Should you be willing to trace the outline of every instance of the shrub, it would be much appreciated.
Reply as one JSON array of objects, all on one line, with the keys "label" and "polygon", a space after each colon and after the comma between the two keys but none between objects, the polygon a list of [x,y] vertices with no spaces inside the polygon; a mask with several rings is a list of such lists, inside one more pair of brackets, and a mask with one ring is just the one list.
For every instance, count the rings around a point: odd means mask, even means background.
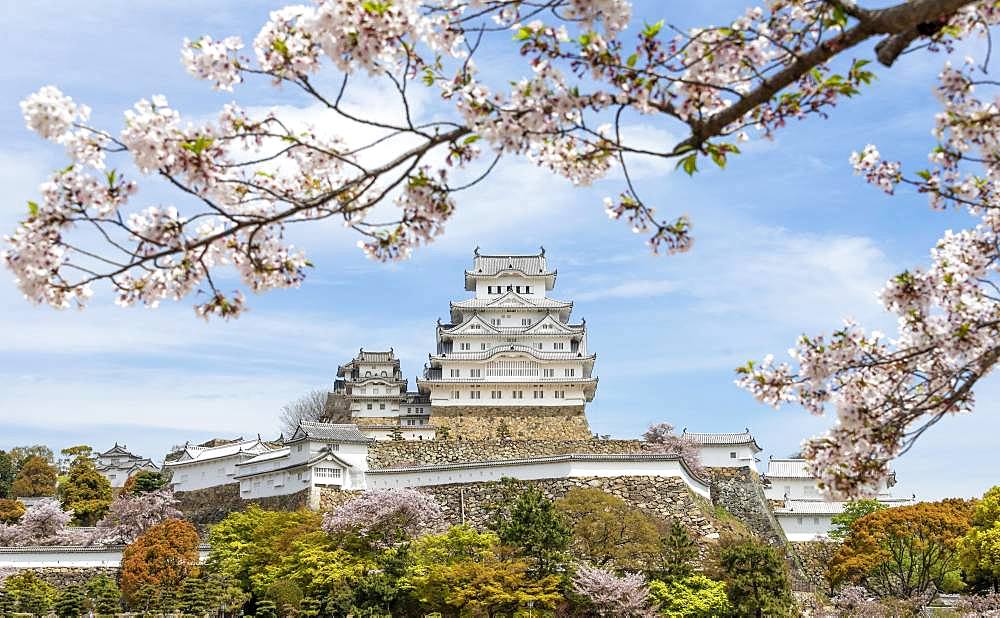
[{"label": "shrub", "polygon": [[724,582],[714,580],[701,575],[692,575],[685,578],[665,582],[653,580],[649,584],[651,597],[659,606],[661,615],[673,618],[710,618],[727,615],[733,610],[727,596]]}]

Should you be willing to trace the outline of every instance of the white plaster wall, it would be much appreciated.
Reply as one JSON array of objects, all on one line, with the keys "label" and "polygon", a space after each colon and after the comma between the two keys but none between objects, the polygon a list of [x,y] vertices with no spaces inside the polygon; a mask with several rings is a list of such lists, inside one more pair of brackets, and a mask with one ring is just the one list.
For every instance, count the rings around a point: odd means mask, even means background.
[{"label": "white plaster wall", "polygon": [[[100,567],[115,568],[121,565],[123,547],[80,548],[68,547],[64,548],[56,547],[27,548],[5,548],[0,553],[0,568],[24,569],[35,568],[51,568],[55,567],[70,568],[93,568]],[[208,547],[201,547],[199,551],[199,558],[202,563],[207,559]]]},{"label": "white plaster wall", "polygon": [[510,477],[525,480],[556,478],[589,477],[650,476],[680,477],[698,494],[709,498],[709,487],[690,476],[677,461],[650,461],[571,461],[544,462],[484,467],[471,466],[446,470],[428,470],[407,472],[371,473],[367,475],[369,489],[426,486],[454,483],[497,481],[504,477]]},{"label": "white plaster wall", "polygon": [[235,454],[230,456],[199,462],[183,463],[166,467],[173,472],[171,483],[175,491],[188,491],[221,485],[234,482],[232,477],[237,473],[236,463],[247,458],[246,454]]},{"label": "white plaster wall", "polygon": [[765,489],[765,496],[770,499],[780,500],[785,499],[787,491],[787,498],[795,500],[806,499],[821,499],[822,497],[818,487],[814,479],[792,479],[770,478],[770,487]]},{"label": "white plaster wall", "polygon": [[831,514],[815,514],[777,513],[776,516],[788,540],[793,542],[813,540],[817,538],[823,538],[827,536],[832,527]]},{"label": "white plaster wall", "polygon": [[[521,295],[529,297],[537,297],[541,298],[545,297],[545,279],[541,277],[529,277],[513,274],[497,277],[477,279],[475,295],[476,298],[485,298],[496,297],[505,293],[507,285],[522,287]],[[502,286],[501,294],[489,294],[488,290],[490,286],[498,286]],[[523,291],[526,285],[531,286],[531,290],[530,294]]]},{"label": "white plaster wall", "polygon": [[[752,448],[747,445],[702,445],[699,450],[703,465],[711,467],[741,467],[748,466],[756,470],[756,462]],[[735,452],[735,458],[731,455]]]}]

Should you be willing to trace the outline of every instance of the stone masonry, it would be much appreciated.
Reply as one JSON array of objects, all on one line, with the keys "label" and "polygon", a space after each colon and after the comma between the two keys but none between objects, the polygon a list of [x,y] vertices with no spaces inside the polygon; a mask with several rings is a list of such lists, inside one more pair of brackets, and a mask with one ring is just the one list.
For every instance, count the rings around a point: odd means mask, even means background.
[{"label": "stone masonry", "polygon": [[377,468],[515,459],[576,453],[599,454],[621,454],[650,452],[648,443],[637,440],[562,439],[556,440],[503,440],[494,438],[483,440],[441,440],[417,442],[411,441],[385,441],[372,444],[369,450],[368,461],[370,468]]},{"label": "stone masonry", "polygon": [[446,428],[449,437],[454,440],[487,440],[500,437],[505,432],[513,439],[556,440],[574,439],[585,440],[592,436],[582,406],[557,406],[547,407],[533,406],[475,407],[442,407],[435,407],[431,419],[431,425],[437,428]]}]

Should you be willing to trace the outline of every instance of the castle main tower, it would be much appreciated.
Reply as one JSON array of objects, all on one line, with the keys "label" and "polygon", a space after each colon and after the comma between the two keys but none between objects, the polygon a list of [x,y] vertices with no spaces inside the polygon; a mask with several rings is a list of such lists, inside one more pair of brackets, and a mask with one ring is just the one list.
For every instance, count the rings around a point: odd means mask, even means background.
[{"label": "castle main tower", "polygon": [[585,439],[590,437],[584,406],[594,398],[598,379],[592,374],[596,355],[588,352],[585,321],[569,323],[573,303],[548,297],[555,285],[557,272],[548,268],[544,248],[535,255],[482,255],[476,248],[472,269],[465,272],[465,290],[475,293],[472,298],[450,303],[450,323],[438,323],[436,332],[437,348],[417,385],[420,392],[431,403],[431,424],[446,429],[451,438],[482,439],[506,435],[521,439]]}]

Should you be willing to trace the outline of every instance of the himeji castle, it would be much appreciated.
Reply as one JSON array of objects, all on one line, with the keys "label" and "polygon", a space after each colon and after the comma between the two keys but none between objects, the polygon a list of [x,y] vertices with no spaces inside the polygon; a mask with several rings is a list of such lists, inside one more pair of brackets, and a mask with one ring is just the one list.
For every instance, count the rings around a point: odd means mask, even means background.
[{"label": "himeji castle", "polygon": [[548,267],[544,249],[533,255],[483,255],[476,249],[471,269],[464,272],[464,287],[473,297],[450,303],[450,322],[437,324],[436,335],[437,347],[417,384],[420,393],[431,403],[432,424],[469,439],[495,437],[498,429],[516,438],[589,438],[590,434],[584,406],[594,398],[598,380],[593,372],[596,355],[588,351],[586,322],[570,323],[573,302],[549,297],[556,284],[557,272]]}]

